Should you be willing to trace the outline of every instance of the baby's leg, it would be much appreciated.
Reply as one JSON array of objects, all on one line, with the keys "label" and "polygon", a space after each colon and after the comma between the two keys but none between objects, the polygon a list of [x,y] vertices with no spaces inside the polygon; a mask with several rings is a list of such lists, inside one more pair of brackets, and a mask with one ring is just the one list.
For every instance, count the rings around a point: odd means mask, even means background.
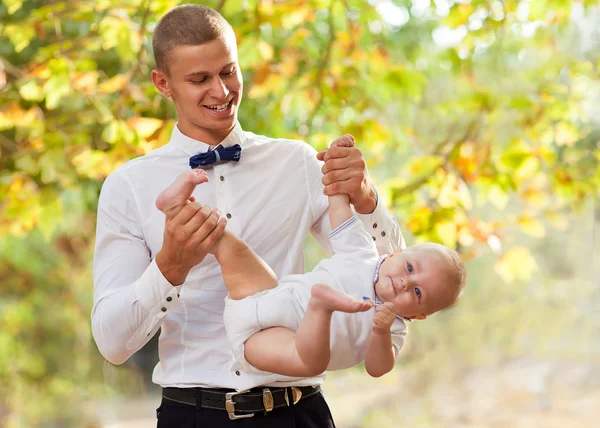
[{"label": "baby's leg", "polygon": [[293,377],[309,377],[318,375],[324,372],[329,364],[330,356],[330,330],[331,318],[334,311],[340,311],[349,313],[362,312],[370,309],[373,305],[373,301],[364,301],[356,299],[328,285],[322,284],[316,284],[311,291],[311,298],[307,311],[296,332],[280,327],[275,327],[260,331],[249,338],[245,343],[244,347],[246,360],[255,367],[261,370]]},{"label": "baby's leg", "polygon": [[221,266],[223,278],[231,299],[238,300],[252,295],[258,292],[277,287],[277,277],[270,267],[241,239],[226,230],[212,250],[212,251]]},{"label": "baby's leg", "polygon": [[[277,284],[277,277],[267,264],[257,255],[250,248],[246,243],[226,230],[211,250],[221,265],[223,278],[232,299],[240,299],[264,290],[274,288]],[[156,201],[157,208],[164,212],[179,206],[193,199],[192,194],[197,185],[209,181],[204,170],[194,169],[180,174],[172,184],[160,193]]]}]

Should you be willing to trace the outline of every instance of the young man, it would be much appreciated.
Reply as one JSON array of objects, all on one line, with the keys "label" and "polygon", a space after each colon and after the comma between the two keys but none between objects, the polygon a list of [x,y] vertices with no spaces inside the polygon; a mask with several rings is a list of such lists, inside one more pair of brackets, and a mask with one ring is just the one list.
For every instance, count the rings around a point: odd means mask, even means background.
[{"label": "young man", "polygon": [[[157,68],[151,75],[157,90],[173,101],[179,119],[168,145],[127,163],[106,178],[99,201],[96,248],[94,258],[94,306],[92,314],[93,334],[101,354],[113,364],[122,364],[161,329],[158,362],[152,380],[164,388],[158,423],[158,427],[240,426],[231,420],[254,413],[245,426],[288,426],[319,427],[334,426],[319,387],[324,377],[296,378],[281,376],[270,378],[231,369],[234,358],[229,348],[223,324],[224,299],[227,294],[218,263],[209,251],[226,229],[218,208],[230,231],[244,239],[278,276],[304,272],[303,243],[309,231],[329,251],[327,195],[345,193],[372,234],[380,254],[389,253],[404,244],[397,223],[381,205],[369,180],[360,149],[335,146],[320,155],[303,142],[259,136],[242,130],[236,118],[242,95],[242,81],[233,29],[217,12],[199,5],[183,5],[172,10],[159,21],[152,40]],[[195,190],[194,195],[204,206],[194,202],[166,216],[155,207],[156,198],[178,175],[199,161],[211,181]],[[252,383],[262,387],[244,394],[237,390],[253,376]],[[207,162],[230,157],[234,162]],[[219,145],[222,150],[207,153]],[[213,157],[207,161],[196,158]]]}]

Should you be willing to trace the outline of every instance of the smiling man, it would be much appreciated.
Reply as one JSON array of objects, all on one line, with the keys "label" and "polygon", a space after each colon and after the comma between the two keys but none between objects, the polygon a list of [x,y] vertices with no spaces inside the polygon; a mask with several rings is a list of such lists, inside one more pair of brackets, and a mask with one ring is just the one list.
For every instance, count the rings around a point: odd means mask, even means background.
[{"label": "smiling man", "polygon": [[[333,146],[320,154],[304,142],[257,135],[243,130],[237,119],[243,88],[234,31],[219,13],[200,5],[185,5],[172,9],[159,22],[152,38],[156,65],[151,77],[158,91],[174,103],[178,120],[168,144],[128,163],[113,172],[104,183],[99,201],[94,266],[94,306],[92,314],[93,334],[101,354],[113,364],[121,364],[142,347],[160,329],[159,360],[152,380],[163,387],[163,399],[158,410],[158,427],[240,427],[238,419],[247,417],[245,427],[333,427],[333,420],[319,387],[324,377],[296,378],[270,374],[246,373],[234,368],[234,358],[225,335],[223,312],[227,294],[219,264],[209,252],[226,228],[240,237],[280,276],[304,272],[303,244],[309,232],[330,252],[327,195],[347,194],[358,216],[371,233],[380,254],[390,253],[404,244],[397,223],[379,202],[359,148]],[[190,201],[162,212],[155,207],[157,196],[189,167],[202,167],[202,186],[197,186]],[[249,392],[239,391],[242,385],[254,387]]]}]

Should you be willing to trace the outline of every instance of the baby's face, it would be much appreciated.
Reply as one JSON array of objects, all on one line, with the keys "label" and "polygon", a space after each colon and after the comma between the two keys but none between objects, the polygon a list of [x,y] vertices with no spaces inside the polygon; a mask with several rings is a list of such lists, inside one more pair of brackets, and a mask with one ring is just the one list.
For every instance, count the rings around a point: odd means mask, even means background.
[{"label": "baby's face", "polygon": [[407,247],[407,249],[389,256],[385,259],[380,268],[378,281],[375,285],[376,294],[382,302],[393,302],[397,314],[409,319],[423,319],[427,316],[447,307],[453,303],[455,297],[452,291],[452,287],[448,285],[448,276],[449,262],[447,256],[441,251],[430,248]]}]

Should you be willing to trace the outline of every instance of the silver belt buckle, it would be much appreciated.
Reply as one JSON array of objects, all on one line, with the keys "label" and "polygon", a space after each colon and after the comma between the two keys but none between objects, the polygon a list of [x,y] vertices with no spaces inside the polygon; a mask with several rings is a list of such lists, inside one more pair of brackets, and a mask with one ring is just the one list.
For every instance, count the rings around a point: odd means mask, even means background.
[{"label": "silver belt buckle", "polygon": [[229,416],[229,420],[234,420],[253,417],[255,413],[244,414],[238,415],[235,414],[235,403],[232,398],[236,395],[245,393],[250,390],[243,390],[245,391],[226,393],[226,397],[225,406]]}]

